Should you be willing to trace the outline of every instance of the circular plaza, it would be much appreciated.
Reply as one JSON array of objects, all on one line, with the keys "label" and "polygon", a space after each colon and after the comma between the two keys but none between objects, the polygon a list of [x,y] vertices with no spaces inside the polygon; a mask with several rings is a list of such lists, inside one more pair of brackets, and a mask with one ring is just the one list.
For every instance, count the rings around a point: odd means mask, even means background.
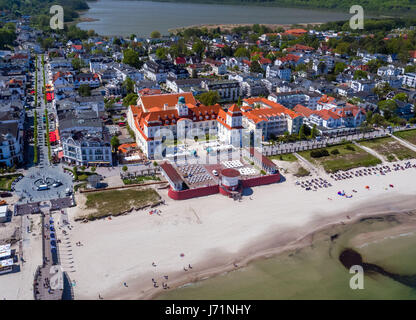
[{"label": "circular plaza", "polygon": [[26,203],[51,200],[52,199],[62,198],[66,197],[67,189],[72,190],[72,177],[55,167],[37,168],[35,167],[30,169],[27,173],[15,186],[15,192],[20,196],[19,203]]}]

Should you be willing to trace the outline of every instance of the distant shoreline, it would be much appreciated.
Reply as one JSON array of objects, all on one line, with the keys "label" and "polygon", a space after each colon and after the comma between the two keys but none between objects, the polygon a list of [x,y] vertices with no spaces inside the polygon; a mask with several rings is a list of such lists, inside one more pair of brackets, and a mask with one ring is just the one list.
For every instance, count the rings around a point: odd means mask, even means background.
[{"label": "distant shoreline", "polygon": [[[223,30],[228,30],[228,31],[234,28],[241,27],[252,26],[256,24],[254,23],[235,23],[231,24],[204,24],[192,25],[184,27],[173,28],[168,30],[170,32],[174,33],[188,29],[195,28],[203,28],[212,29],[220,27],[222,31]],[[324,24],[324,22],[314,22],[310,23],[305,23],[283,24],[272,24],[262,23],[260,24],[275,30],[276,29],[281,27],[284,29],[288,29],[293,27],[294,26],[300,26],[305,27],[309,25],[314,26],[318,26]]]}]

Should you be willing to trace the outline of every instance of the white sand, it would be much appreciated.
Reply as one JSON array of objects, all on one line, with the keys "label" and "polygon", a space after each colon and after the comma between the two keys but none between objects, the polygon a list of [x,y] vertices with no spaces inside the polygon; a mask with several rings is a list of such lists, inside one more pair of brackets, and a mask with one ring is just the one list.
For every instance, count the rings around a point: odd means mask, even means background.
[{"label": "white sand", "polygon": [[[159,193],[166,199],[167,205],[159,207],[162,211],[161,216],[150,215],[145,211],[133,212],[129,215],[86,223],[72,222],[73,227],[71,235],[75,272],[70,273],[71,280],[76,280],[75,299],[97,299],[99,292],[104,299],[117,298],[147,298],[163,290],[154,288],[150,279],[154,278],[161,284],[163,275],[169,275],[169,287],[220,272],[231,266],[233,262],[241,263],[246,257],[266,254],[268,249],[281,247],[308,234],[317,228],[336,222],[347,221],[346,214],[352,218],[356,215],[366,215],[371,212],[363,206],[370,205],[378,212],[384,203],[386,211],[399,209],[414,209],[411,202],[402,201],[407,197],[416,194],[416,169],[412,168],[404,171],[392,172],[386,175],[368,176],[335,182],[331,180],[333,187],[315,192],[305,191],[294,183],[294,178],[288,176],[286,182],[253,188],[252,201],[248,195],[240,202],[218,195],[182,201],[169,200],[165,190]],[[353,194],[353,198],[349,199],[337,195],[338,189]],[[186,272],[182,269],[190,263],[194,269]],[[70,213],[72,217],[79,213],[75,207]],[[75,246],[76,241],[81,241],[85,246]],[[364,185],[370,185],[370,190],[365,190]],[[128,287],[123,287],[123,282],[127,282]],[[352,189],[356,189],[359,193],[352,193]],[[156,263],[158,267],[152,267],[152,262]],[[387,187],[391,183],[395,188]],[[182,259],[180,253],[186,254]]]}]

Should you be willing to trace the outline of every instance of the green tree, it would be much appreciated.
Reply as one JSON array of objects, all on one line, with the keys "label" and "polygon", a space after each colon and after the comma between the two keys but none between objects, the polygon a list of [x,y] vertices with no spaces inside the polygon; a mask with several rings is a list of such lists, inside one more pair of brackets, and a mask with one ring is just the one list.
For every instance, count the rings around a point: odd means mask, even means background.
[{"label": "green tree", "polygon": [[123,51],[123,63],[127,64],[135,68],[140,69],[143,64],[143,63],[140,59],[139,53],[134,50],[130,48],[129,48]]},{"label": "green tree", "polygon": [[362,70],[356,70],[353,77],[355,80],[360,79],[367,79],[368,74],[366,74],[368,73]]},{"label": "green tree", "polygon": [[250,67],[250,72],[257,73],[264,73],[264,71],[260,65],[257,61],[252,61]]},{"label": "green tree", "polygon": [[113,152],[117,150],[117,149],[120,145],[120,142],[118,137],[116,136],[114,136],[112,137],[110,142],[113,150]]},{"label": "green tree", "polygon": [[202,57],[203,52],[205,51],[205,47],[204,43],[200,40],[199,39],[195,41],[192,46],[192,51],[197,55],[200,57]]},{"label": "green tree", "polygon": [[300,140],[302,140],[306,139],[305,128],[305,124],[302,124],[302,125],[299,130],[298,136]]},{"label": "green tree", "polygon": [[240,58],[244,58],[244,57],[248,58],[250,57],[250,53],[249,50],[243,47],[239,47],[239,49],[238,47],[234,53],[234,56]]},{"label": "green tree", "polygon": [[197,99],[203,104],[207,106],[209,106],[214,105],[218,103],[220,99],[220,97],[217,91],[208,91],[197,96]]},{"label": "green tree", "polygon": [[317,127],[317,126],[318,125],[314,124],[311,131],[310,137],[313,139],[317,137],[319,133]]},{"label": "green tree", "polygon": [[398,100],[406,102],[408,101],[408,95],[407,97],[406,93],[402,92],[403,93],[399,93],[394,96],[393,100]]},{"label": "green tree", "polygon": [[80,96],[84,97],[91,96],[91,89],[89,85],[85,84],[81,84],[79,88],[78,87],[78,92]]},{"label": "green tree", "polygon": [[158,59],[165,60],[167,59],[167,56],[169,52],[169,49],[164,47],[161,47],[156,50],[156,57],[157,55]]},{"label": "green tree", "polygon": [[336,74],[336,75],[343,72],[345,70],[346,66],[346,64],[342,62],[337,62],[335,65],[334,70],[334,74]]},{"label": "green tree", "polygon": [[123,103],[122,104],[127,107],[131,105],[135,105],[137,101],[138,97],[138,95],[134,93],[130,93],[123,99]]},{"label": "green tree", "polygon": [[78,71],[86,66],[83,60],[79,58],[75,58],[73,59],[72,60],[72,65],[75,70],[79,70]]},{"label": "green tree", "polygon": [[157,39],[161,37],[161,33],[159,31],[155,30],[156,31],[152,31],[150,35],[151,38],[153,38]]},{"label": "green tree", "polygon": [[391,119],[395,114],[397,109],[397,103],[393,100],[385,100],[379,101],[378,105],[381,112],[382,111],[384,118],[387,120]]},{"label": "green tree", "polygon": [[126,90],[127,94],[135,93],[134,92],[134,84],[135,84],[133,80],[129,77],[127,77],[125,81],[124,79],[123,86]]}]

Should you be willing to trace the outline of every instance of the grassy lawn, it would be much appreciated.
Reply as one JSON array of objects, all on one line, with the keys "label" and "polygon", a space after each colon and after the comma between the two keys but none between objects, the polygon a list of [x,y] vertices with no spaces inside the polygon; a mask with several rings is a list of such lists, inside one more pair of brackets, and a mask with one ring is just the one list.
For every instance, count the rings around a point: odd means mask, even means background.
[{"label": "grassy lawn", "polygon": [[411,130],[395,132],[394,135],[398,137],[408,141],[409,142],[413,144],[416,144],[416,128],[415,130]]},{"label": "grassy lawn", "polygon": [[383,156],[389,161],[405,160],[406,159],[416,158],[416,152],[407,148],[401,144],[393,138],[389,137],[380,138],[359,142],[361,144],[374,150]]},{"label": "grassy lawn", "polygon": [[[316,151],[321,151],[325,149],[329,152],[329,155],[318,158],[314,158],[310,156],[311,151],[303,151],[298,153],[304,157],[311,162],[315,164],[320,165],[324,168],[326,172],[331,173],[341,170],[348,170],[353,168],[362,167],[368,167],[377,165],[381,163],[381,160],[373,156],[362,149],[352,144],[348,143],[347,144],[332,146],[326,148],[313,150]],[[338,154],[333,154],[336,153],[335,149],[338,150]]]},{"label": "grassy lawn", "polygon": [[293,162],[297,161],[297,159],[293,154],[289,153],[290,154],[284,154],[271,156],[267,157],[272,160],[284,161]]},{"label": "grassy lawn", "polygon": [[96,209],[95,213],[91,214],[86,217],[89,220],[105,217],[110,215],[117,216],[130,209],[140,207],[151,204],[156,203],[160,198],[159,194],[153,189],[147,188],[149,189],[138,189],[116,190],[97,192],[86,194],[87,199],[86,203],[87,209]]},{"label": "grassy lawn", "polygon": [[134,184],[138,184],[143,183],[147,181],[160,181],[160,178],[156,176],[138,176],[131,179],[123,179],[124,184],[127,185]]},{"label": "grassy lawn", "polygon": [[18,177],[22,175],[19,174],[15,174],[17,175],[9,175],[0,177],[0,190],[3,190],[10,191],[12,182]]}]

